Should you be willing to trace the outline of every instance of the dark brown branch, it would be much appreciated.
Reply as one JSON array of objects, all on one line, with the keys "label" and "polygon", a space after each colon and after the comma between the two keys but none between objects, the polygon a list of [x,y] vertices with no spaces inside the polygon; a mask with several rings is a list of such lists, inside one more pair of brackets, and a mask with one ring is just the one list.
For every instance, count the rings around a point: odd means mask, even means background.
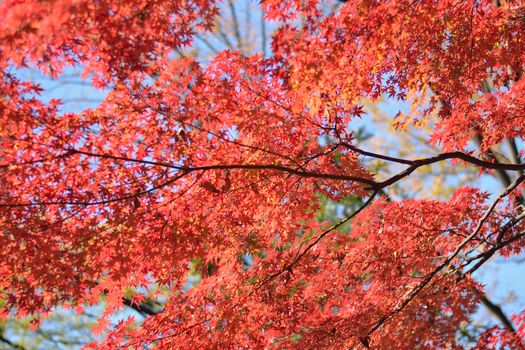
[{"label": "dark brown branch", "polygon": [[[484,161],[461,152],[453,152],[445,153],[432,157],[415,160],[409,160],[387,157],[393,160],[411,165],[403,171],[382,182],[377,182],[372,179],[349,175],[311,172],[281,165],[269,164],[225,164],[207,165],[191,167],[163,162],[151,161],[107,154],[100,154],[91,152],[76,150],[70,150],[64,155],[79,154],[106,159],[131,162],[175,169],[184,172],[181,176],[148,190],[122,197],[100,201],[92,202],[74,202],[60,201],[25,203],[8,203],[0,204],[0,207],[14,207],[38,205],[99,205],[132,198],[146,194],[171,183],[181,177],[193,172],[199,171],[220,170],[271,170],[283,172],[307,178],[318,178],[332,180],[351,181],[368,185],[367,189],[372,190],[376,192],[389,186],[408,176],[420,167],[451,159],[459,159],[471,164],[482,167],[492,169],[500,169],[516,171],[525,169],[525,165],[521,164],[495,163]],[[373,153],[355,149],[361,152],[366,152],[367,155],[377,155]]]},{"label": "dark brown branch", "polygon": [[163,310],[156,310],[150,305],[146,303],[139,303],[139,304],[132,302],[132,300],[128,298],[123,298],[123,304],[133,309],[138,312],[143,316],[148,315],[150,316],[155,315],[161,312]]},{"label": "dark brown branch", "polygon": [[490,301],[484,293],[480,298],[481,303],[492,313],[494,314],[494,315],[504,326],[506,328],[512,332],[515,332],[515,328],[510,320],[505,314],[500,306],[494,303],[491,300]]},{"label": "dark brown branch", "polygon": [[382,182],[378,183],[378,188],[385,188],[408,176],[420,167],[433,164],[444,160],[453,159],[458,159],[477,166],[489,169],[496,169],[516,171],[525,169],[525,165],[521,164],[495,163],[485,161],[461,152],[448,152],[432,157],[412,161],[405,164],[411,164],[408,168],[396,175]]},{"label": "dark brown branch", "polygon": [[353,181],[369,185],[373,187],[376,185],[376,182],[370,179],[361,177],[339,174],[318,173],[300,170],[281,165],[269,164],[223,164],[207,165],[191,167],[161,162],[142,160],[105,154],[99,154],[81,151],[74,151],[77,153],[95,157],[146,164],[165,167],[182,171],[189,173],[197,171],[220,170],[272,170],[284,172],[308,178],[319,178],[335,180]]},{"label": "dark brown branch", "polygon": [[21,350],[26,350],[24,349],[26,348],[21,345],[13,342],[6,338],[2,335],[0,335],[0,342],[4,343],[11,347],[11,348]]},{"label": "dark brown branch", "polygon": [[[402,172],[383,182],[377,183],[372,180],[353,176],[333,174],[315,173],[303,171],[279,165],[250,164],[214,165],[209,165],[193,167],[187,167],[163,162],[159,162],[135,159],[127,157],[116,156],[108,154],[100,154],[83,151],[75,150],[71,152],[95,157],[126,161],[144,164],[166,167],[190,172],[195,171],[230,169],[276,170],[290,173],[307,177],[315,177],[338,180],[343,180],[360,182],[374,186],[377,184],[379,188],[383,188],[409,175],[419,167],[436,163],[445,160],[458,159],[477,166],[489,169],[499,169],[515,171],[525,170],[525,164],[495,163],[482,160],[461,152],[453,152],[443,153],[436,156],[422,159],[412,160],[383,156],[383,159],[389,158],[393,161],[406,164],[410,166]],[[373,153],[360,150],[360,152],[365,152],[369,155],[375,154]]]}]

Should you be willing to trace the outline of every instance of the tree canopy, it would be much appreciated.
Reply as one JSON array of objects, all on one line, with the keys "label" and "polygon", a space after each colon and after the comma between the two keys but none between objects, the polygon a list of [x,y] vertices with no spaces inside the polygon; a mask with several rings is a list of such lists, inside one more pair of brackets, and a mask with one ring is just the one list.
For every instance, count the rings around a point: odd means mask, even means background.
[{"label": "tree canopy", "polygon": [[[471,275],[495,256],[520,256],[525,246],[523,137],[525,133],[524,63],[525,2],[517,0],[352,0],[335,7],[318,0],[264,0],[254,7],[275,27],[271,38],[254,28],[254,40],[233,31],[238,44],[212,50],[209,61],[181,54],[197,40],[207,43],[220,7],[233,4],[209,0],[74,0],[8,0],[0,2],[0,149],[0,314],[2,318],[32,316],[36,324],[62,307],[81,313],[104,298],[104,309],[92,331],[102,335],[86,348],[213,348],[462,349],[457,332],[482,302],[497,312],[502,325],[486,329],[473,340],[479,349],[525,348],[525,311],[508,317],[485,296],[484,286]],[[389,98],[403,106],[395,117],[393,136],[413,126],[431,130],[424,142],[439,151],[429,156],[393,156],[388,148],[371,150],[361,143],[352,122],[374,114],[371,106]],[[444,198],[397,198],[388,191],[432,164],[469,168],[496,176],[505,189],[491,193],[480,191],[477,177]],[[107,93],[100,105],[72,112],[64,110],[61,99],[43,99],[40,82],[18,73],[30,67],[55,80],[71,67],[81,70],[84,81]],[[352,211],[336,222],[318,214],[326,202],[352,204]],[[132,316],[111,325],[113,314],[128,305],[146,316],[139,325]],[[369,160],[393,165],[399,172],[385,174]],[[248,41],[262,40],[261,50],[254,49]],[[442,175],[429,173],[429,182]],[[187,284],[192,273],[199,280]],[[233,12],[232,21],[244,20]]]}]

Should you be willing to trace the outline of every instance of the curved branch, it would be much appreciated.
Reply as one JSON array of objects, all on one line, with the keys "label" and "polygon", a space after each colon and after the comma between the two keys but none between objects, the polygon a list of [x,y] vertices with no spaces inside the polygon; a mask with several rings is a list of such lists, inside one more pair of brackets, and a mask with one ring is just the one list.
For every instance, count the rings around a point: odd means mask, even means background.
[{"label": "curved branch", "polygon": [[491,312],[493,313],[495,317],[499,319],[502,324],[509,330],[512,332],[515,332],[515,328],[511,321],[510,320],[505,314],[500,306],[494,303],[484,294],[482,294],[480,298],[481,303]]},{"label": "curved branch", "polygon": [[420,167],[440,162],[444,160],[453,159],[458,159],[483,168],[492,169],[497,169],[515,171],[519,171],[525,169],[525,165],[521,164],[497,163],[488,162],[469,155],[461,152],[449,152],[447,153],[443,153],[432,157],[410,161],[410,163],[405,163],[410,165],[408,168],[401,172],[382,182],[378,183],[378,188],[385,188],[408,176]]},{"label": "curved branch", "polygon": [[11,347],[11,348],[21,350],[25,350],[25,347],[19,344],[13,342],[6,338],[2,335],[0,335],[0,342],[4,343]]}]

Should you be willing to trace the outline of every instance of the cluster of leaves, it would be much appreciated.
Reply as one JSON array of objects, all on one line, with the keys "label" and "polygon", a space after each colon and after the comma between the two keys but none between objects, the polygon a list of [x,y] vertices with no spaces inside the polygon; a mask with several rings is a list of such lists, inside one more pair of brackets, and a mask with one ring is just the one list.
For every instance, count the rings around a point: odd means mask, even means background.
[{"label": "cluster of leaves", "polygon": [[[519,157],[504,163],[489,157],[492,148],[506,138],[522,137],[525,131],[522,68],[525,6],[519,1],[351,1],[327,15],[317,1],[262,1],[261,10],[278,28],[271,41],[271,55],[220,51],[206,66],[195,59],[173,55],[211,27],[219,7],[211,0],[179,1],[150,0],[132,1],[9,1],[0,3],[0,152],[0,286],[3,296],[1,317],[46,316],[59,306],[81,311],[105,298],[106,304],[95,330],[106,335],[90,348],[147,347],[172,348],[211,347],[460,348],[455,331],[472,315],[484,289],[469,276],[495,254],[519,255],[525,246],[519,190],[525,177],[510,175],[506,190],[488,205],[488,195],[470,187],[461,188],[445,201],[415,200],[392,201],[385,192],[421,167],[449,160],[501,172],[525,171]],[[428,141],[449,152],[416,161],[358,149],[350,123],[364,114],[364,100],[374,103],[386,95],[412,103],[411,111],[397,117],[398,128],[438,117]],[[66,67],[78,66],[94,86],[108,88],[108,96],[95,108],[72,113],[61,113],[59,100],[41,101],[38,83],[23,80],[15,73],[29,65],[54,78]],[[518,314],[518,328],[491,328],[479,336],[479,347],[522,346],[524,327]],[[337,223],[319,220],[320,197],[340,204],[354,197],[359,206]],[[138,329],[131,317],[111,327],[111,316],[126,304],[140,310],[160,297],[164,302],[161,310],[152,310]],[[385,179],[361,160],[363,155],[406,168]],[[474,137],[481,141],[481,156],[467,152],[468,140]],[[198,280],[188,289],[188,272]]]}]

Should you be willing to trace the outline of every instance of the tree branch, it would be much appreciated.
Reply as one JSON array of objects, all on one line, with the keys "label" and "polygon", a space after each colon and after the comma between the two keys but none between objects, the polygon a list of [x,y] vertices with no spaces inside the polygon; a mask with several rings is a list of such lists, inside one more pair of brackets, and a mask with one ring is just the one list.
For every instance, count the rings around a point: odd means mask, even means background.
[{"label": "tree branch", "polygon": [[148,304],[143,302],[139,304],[132,302],[132,300],[128,298],[123,298],[123,304],[133,309],[138,312],[142,315],[144,316],[148,315],[150,316],[155,315],[161,312],[163,311],[161,310],[155,310],[152,306]]},{"label": "tree branch", "polygon": [[2,342],[10,346],[11,348],[19,350],[25,350],[25,347],[19,344],[13,342],[6,338],[2,335],[0,335],[0,342]]},{"label": "tree branch", "polygon": [[480,298],[481,303],[492,313],[494,314],[494,315],[504,326],[506,328],[512,332],[515,332],[515,328],[510,320],[505,314],[500,306],[494,303],[490,300],[488,298],[485,294],[482,294]]}]

